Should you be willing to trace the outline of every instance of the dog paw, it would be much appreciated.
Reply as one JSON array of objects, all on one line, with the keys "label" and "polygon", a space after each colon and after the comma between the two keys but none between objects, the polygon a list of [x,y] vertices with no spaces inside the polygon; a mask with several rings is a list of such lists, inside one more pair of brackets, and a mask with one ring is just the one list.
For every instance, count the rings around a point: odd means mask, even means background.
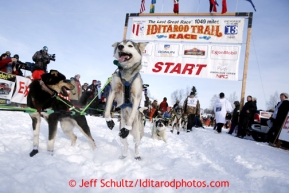
[{"label": "dog paw", "polygon": [[140,158],[142,157],[139,156],[135,157],[135,159],[136,160],[140,161],[142,159]]},{"label": "dog paw", "polygon": [[115,125],[114,121],[112,119],[108,121],[106,121],[108,128],[112,130]]},{"label": "dog paw", "polygon": [[129,132],[130,131],[125,128],[122,128],[119,133],[119,136],[122,138],[126,138],[128,136]]},{"label": "dog paw", "polygon": [[30,157],[32,157],[38,153],[38,150],[32,150],[30,154]]}]

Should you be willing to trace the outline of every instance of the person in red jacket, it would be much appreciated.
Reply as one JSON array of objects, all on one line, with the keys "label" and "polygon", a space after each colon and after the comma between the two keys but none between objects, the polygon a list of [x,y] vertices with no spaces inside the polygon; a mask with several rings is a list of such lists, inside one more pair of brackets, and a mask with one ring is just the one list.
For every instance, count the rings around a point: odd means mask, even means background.
[{"label": "person in red jacket", "polygon": [[6,72],[8,63],[13,62],[17,62],[17,59],[15,58],[8,58],[8,55],[5,53],[1,55],[0,62],[0,71],[5,72]]},{"label": "person in red jacket", "polygon": [[160,103],[159,108],[161,110],[162,114],[166,111],[168,106],[167,99],[168,98],[164,97],[162,102]]}]

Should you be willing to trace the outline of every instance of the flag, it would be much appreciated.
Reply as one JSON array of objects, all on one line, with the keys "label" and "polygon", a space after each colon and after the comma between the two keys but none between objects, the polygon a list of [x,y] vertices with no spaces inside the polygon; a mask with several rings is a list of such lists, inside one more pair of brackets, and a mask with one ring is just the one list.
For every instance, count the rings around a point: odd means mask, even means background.
[{"label": "flag", "polygon": [[215,0],[209,0],[210,4],[210,12],[213,12],[211,11],[216,12],[217,12],[216,4]]},{"label": "flag", "polygon": [[226,0],[222,0],[222,14],[226,13],[227,11],[227,7]]},{"label": "flag", "polygon": [[152,0],[151,3],[150,9],[150,13],[154,13],[155,9],[156,0]]},{"label": "flag", "polygon": [[174,5],[173,12],[176,14],[180,13],[179,12],[179,0],[174,0]]},{"label": "flag", "polygon": [[141,3],[140,12],[141,14],[144,10],[145,12],[145,0],[141,0]]},{"label": "flag", "polygon": [[253,0],[245,0],[249,2],[250,2],[256,12],[256,9],[252,1]]}]

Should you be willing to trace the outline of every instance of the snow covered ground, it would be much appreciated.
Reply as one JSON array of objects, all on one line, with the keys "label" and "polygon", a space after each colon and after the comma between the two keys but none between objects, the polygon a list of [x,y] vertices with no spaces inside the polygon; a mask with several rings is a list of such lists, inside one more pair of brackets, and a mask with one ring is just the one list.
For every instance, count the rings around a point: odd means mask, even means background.
[{"label": "snow covered ground", "polygon": [[[20,112],[12,112],[0,111],[0,192],[8,193],[13,192],[36,193],[50,192],[159,192],[234,192],[275,192],[289,192],[289,170],[288,166],[289,152],[281,149],[274,148],[265,143],[261,143],[250,140],[241,139],[228,135],[224,129],[222,134],[214,134],[212,128],[196,128],[190,133],[181,132],[179,136],[171,133],[167,130],[168,143],[158,140],[153,140],[150,136],[150,128],[147,122],[145,132],[140,148],[140,152],[143,159],[139,161],[134,159],[133,148],[133,138],[129,136],[129,156],[123,160],[118,159],[122,147],[118,137],[118,121],[112,131],[108,129],[103,118],[86,116],[98,149],[93,151],[87,139],[75,128],[75,132],[78,137],[77,143],[75,147],[70,146],[70,141],[63,133],[61,129],[58,130],[55,146],[54,156],[49,156],[46,151],[47,143],[47,123],[42,119],[40,138],[40,153],[31,158],[29,154],[32,149],[32,133],[31,120],[28,114]],[[222,187],[209,187],[213,185]]]}]

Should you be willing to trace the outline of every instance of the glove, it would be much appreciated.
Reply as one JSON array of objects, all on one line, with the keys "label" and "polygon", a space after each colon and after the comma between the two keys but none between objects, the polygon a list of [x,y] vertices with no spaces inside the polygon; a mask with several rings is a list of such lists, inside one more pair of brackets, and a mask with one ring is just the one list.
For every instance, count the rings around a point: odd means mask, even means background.
[{"label": "glove", "polygon": [[108,121],[106,121],[108,128],[112,130],[115,125],[114,121],[112,120]]}]

